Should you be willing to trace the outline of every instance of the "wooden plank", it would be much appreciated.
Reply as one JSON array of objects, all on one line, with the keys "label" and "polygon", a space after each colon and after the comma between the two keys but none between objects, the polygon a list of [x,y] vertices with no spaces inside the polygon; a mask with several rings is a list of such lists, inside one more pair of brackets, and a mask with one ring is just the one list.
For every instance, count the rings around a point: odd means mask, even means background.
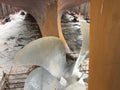
[{"label": "wooden plank", "polygon": [[120,90],[120,69],[119,71],[120,65],[120,27],[120,10],[119,12],[120,4],[120,0],[91,0],[91,23],[90,40],[90,71],[89,86],[89,90]]}]

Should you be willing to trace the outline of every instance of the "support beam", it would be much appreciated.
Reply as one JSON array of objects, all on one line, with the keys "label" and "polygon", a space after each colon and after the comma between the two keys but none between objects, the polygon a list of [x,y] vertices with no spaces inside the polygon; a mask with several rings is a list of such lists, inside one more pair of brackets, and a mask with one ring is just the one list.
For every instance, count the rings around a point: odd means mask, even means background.
[{"label": "support beam", "polygon": [[[47,7],[47,9],[45,13],[46,13],[45,18],[45,20],[43,24],[45,25],[41,26],[43,25],[39,26],[43,28],[42,31],[43,35],[46,36],[51,36],[49,35],[53,36],[57,36],[58,37],[59,36],[58,31],[58,24],[57,19],[58,15],[57,14],[58,8],[57,1],[56,1],[49,3]],[[40,22],[40,21],[39,20],[39,22]]]},{"label": "support beam", "polygon": [[[62,12],[60,10],[60,2],[59,1],[55,1],[53,2],[52,2],[48,4],[45,12],[44,13],[46,14],[41,15],[40,14],[38,18],[37,18],[39,24],[41,28],[42,35],[45,36],[56,36],[60,38],[63,42],[66,48],[66,51],[69,52],[70,52],[68,45],[69,44],[67,44],[62,32],[61,23],[61,18]],[[44,17],[43,19],[42,17],[42,21],[41,18],[39,19],[40,16]]]},{"label": "support beam", "polygon": [[90,67],[89,90],[120,90],[120,52],[120,10],[119,12],[120,4],[120,0],[91,0],[91,23],[90,40]]}]

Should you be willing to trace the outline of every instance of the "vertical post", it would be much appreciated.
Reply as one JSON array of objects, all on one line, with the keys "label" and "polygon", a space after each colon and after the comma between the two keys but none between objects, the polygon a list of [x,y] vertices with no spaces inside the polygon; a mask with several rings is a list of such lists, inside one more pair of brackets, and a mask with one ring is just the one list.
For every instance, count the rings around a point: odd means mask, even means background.
[{"label": "vertical post", "polygon": [[58,6],[57,5],[57,1],[52,2],[48,3],[48,6],[47,4],[46,9],[45,14],[46,12],[45,17],[45,19],[43,25],[43,26],[40,27],[44,30],[42,30],[43,36],[51,36],[49,35],[54,36],[59,36],[58,32],[57,19],[57,10]]},{"label": "vertical post", "polygon": [[120,90],[120,10],[119,12],[120,4],[120,0],[91,0],[91,19],[90,36],[90,63],[89,86],[89,90]]}]

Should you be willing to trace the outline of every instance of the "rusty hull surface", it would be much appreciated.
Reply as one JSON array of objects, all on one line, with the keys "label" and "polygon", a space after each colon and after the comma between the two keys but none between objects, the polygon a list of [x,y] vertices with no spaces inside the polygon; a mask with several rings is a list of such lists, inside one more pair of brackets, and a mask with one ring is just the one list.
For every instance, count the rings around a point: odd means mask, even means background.
[{"label": "rusty hull surface", "polygon": [[59,13],[69,8],[74,6],[79,5],[82,3],[86,1],[89,1],[87,0],[58,0],[60,1],[56,0],[11,0],[13,1],[9,0],[0,0],[0,2],[2,2],[10,5],[16,7],[20,8],[26,11],[32,15],[37,21],[40,27],[41,31],[44,37],[45,36],[59,36],[58,29],[58,23],[60,23],[58,19],[59,16],[58,12]]}]

